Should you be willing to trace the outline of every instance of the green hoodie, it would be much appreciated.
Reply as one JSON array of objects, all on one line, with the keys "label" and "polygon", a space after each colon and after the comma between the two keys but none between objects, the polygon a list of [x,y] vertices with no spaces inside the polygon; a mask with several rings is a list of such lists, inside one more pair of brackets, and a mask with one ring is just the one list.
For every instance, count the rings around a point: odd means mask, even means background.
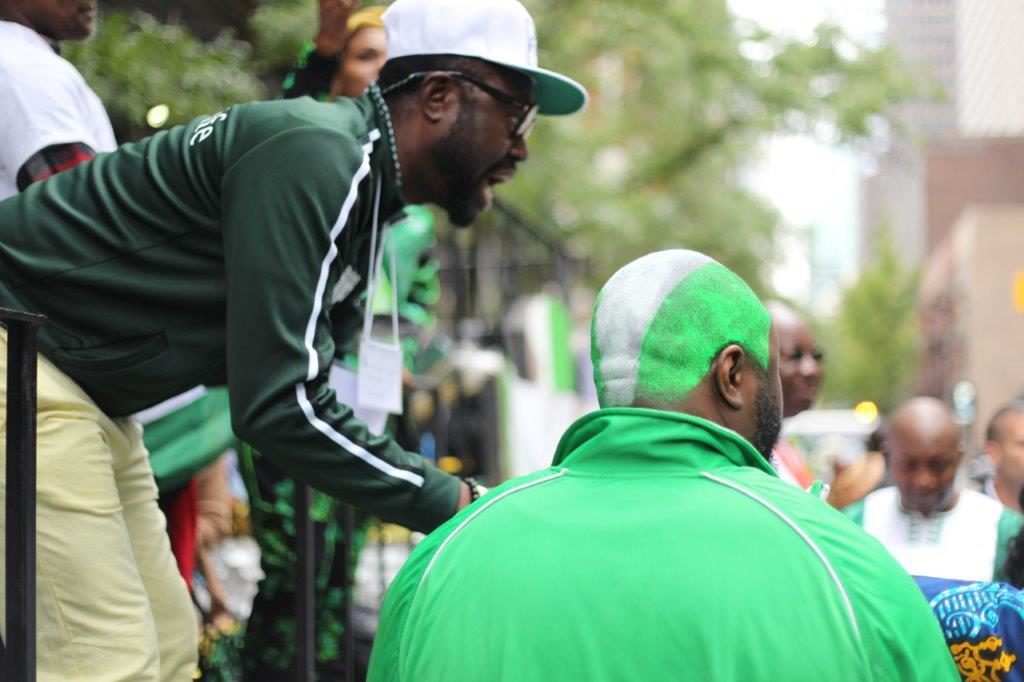
[{"label": "green hoodie", "polygon": [[780,480],[768,462],[742,437],[711,422],[680,414],[634,407],[599,410],[578,420],[563,437],[550,468],[505,483],[451,519],[418,546],[387,593],[369,672],[370,682],[465,680],[698,680],[845,681],[879,680],[936,682],[959,679],[936,621],[913,581],[877,542],[819,499]]}]

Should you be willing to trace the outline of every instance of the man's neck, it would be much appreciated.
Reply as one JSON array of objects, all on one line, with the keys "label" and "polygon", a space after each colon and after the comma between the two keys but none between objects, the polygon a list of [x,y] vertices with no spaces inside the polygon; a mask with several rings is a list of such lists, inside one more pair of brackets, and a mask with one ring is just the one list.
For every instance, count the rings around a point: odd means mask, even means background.
[{"label": "man's neck", "polygon": [[993,486],[998,500],[1007,508],[1020,512],[1021,508],[1019,504],[1018,491],[1009,483],[997,476],[994,480]]},{"label": "man's neck", "polygon": [[0,21],[4,21],[21,25],[31,30],[48,43],[52,47],[56,50],[58,49],[58,42],[52,38],[44,34],[23,15],[7,8],[2,8],[0,11]]}]

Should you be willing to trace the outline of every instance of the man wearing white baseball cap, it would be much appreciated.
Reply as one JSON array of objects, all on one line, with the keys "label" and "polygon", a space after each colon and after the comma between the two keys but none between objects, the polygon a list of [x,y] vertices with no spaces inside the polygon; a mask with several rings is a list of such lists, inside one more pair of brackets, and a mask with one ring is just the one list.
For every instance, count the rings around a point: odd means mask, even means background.
[{"label": "man wearing white baseball cap", "polygon": [[[388,37],[388,59],[378,80],[394,122],[400,163],[405,172],[403,195],[407,201],[433,201],[446,209],[455,225],[466,225],[491,204],[493,185],[513,178],[516,164],[527,159],[526,140],[532,130],[536,115],[565,115],[581,110],[587,102],[587,91],[572,79],[538,67],[536,32],[531,16],[517,0],[398,0],[382,15]],[[420,164],[437,165],[439,174],[419,173]],[[413,185],[412,175],[424,181],[424,185]]]},{"label": "man wearing white baseball cap", "polygon": [[[39,331],[38,433],[38,517],[41,576],[37,596],[39,679],[186,680],[194,671],[193,619],[187,590],[176,569],[156,502],[155,483],[133,414],[198,386],[228,386],[233,432],[288,474],[387,521],[430,532],[479,495],[479,485],[447,474],[386,436],[375,436],[354,414],[353,405],[392,412],[400,404],[401,352],[362,333],[358,399],[340,401],[330,381],[333,359],[360,337],[364,294],[380,268],[382,233],[406,203],[435,203],[446,210],[455,224],[467,225],[490,203],[492,185],[510,179],[527,154],[525,139],[536,113],[566,114],[581,108],[587,96],[579,84],[537,68],[533,23],[516,0],[398,0],[385,15],[393,58],[365,96],[324,103],[307,98],[236,105],[109,152],[39,183],[0,203],[0,306],[46,314],[50,322]],[[4,371],[6,336],[0,329],[0,374]],[[0,384],[0,411],[6,403],[6,389]]]}]

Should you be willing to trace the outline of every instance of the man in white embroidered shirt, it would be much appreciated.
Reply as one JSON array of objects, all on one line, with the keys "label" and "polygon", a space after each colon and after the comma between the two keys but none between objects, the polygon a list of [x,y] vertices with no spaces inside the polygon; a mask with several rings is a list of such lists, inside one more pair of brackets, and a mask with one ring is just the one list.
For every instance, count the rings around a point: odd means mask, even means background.
[{"label": "man in white embroidered shirt", "polygon": [[911,575],[966,580],[1000,580],[1008,542],[1021,527],[1022,517],[983,494],[956,486],[956,475],[963,457],[960,432],[949,409],[936,398],[920,397],[907,401],[893,413],[889,433],[890,474],[895,485],[874,492],[844,511],[879,540]]}]

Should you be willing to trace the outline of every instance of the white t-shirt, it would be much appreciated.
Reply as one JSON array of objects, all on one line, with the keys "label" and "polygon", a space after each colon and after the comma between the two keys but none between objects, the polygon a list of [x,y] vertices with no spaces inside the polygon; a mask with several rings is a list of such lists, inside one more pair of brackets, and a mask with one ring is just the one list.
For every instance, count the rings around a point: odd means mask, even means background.
[{"label": "white t-shirt", "polygon": [[42,149],[54,144],[83,142],[97,152],[113,151],[116,144],[110,121],[99,99],[72,64],[55,53],[49,42],[27,26],[0,20],[0,201],[17,193],[16,179],[18,171],[29,158]]},{"label": "white t-shirt", "polygon": [[864,500],[863,517],[863,528],[880,541],[911,575],[966,580],[988,581],[993,579],[998,544],[1009,539],[1000,537],[1000,519],[1005,509],[1000,503],[978,492],[967,489],[961,491],[956,505],[950,511],[937,513],[930,517],[904,511],[899,504],[899,493],[896,487],[887,487],[869,494]]}]

